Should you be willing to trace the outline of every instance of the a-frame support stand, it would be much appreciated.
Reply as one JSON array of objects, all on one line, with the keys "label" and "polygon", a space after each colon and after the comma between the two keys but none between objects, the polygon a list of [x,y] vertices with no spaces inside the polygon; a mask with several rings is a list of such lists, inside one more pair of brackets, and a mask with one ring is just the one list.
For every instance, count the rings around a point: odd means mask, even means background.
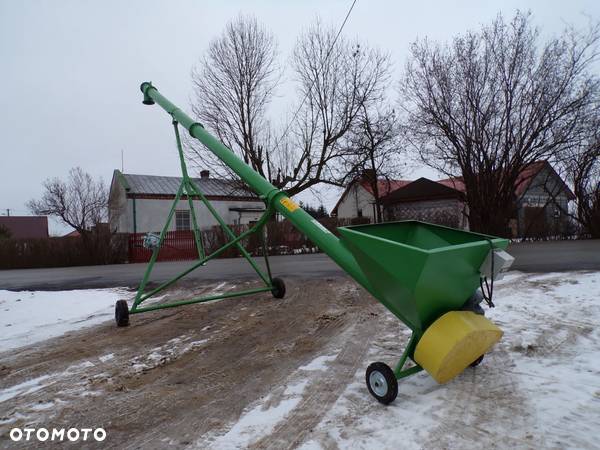
[{"label": "a-frame support stand", "polygon": [[[139,287],[133,304],[130,310],[124,300],[118,301],[115,308],[115,318],[118,326],[126,326],[129,322],[129,314],[133,314],[196,303],[206,302],[220,299],[237,297],[264,292],[271,292],[277,298],[282,298],[285,294],[285,285],[281,279],[272,277],[268,257],[268,251],[265,240],[264,227],[274,212],[273,208],[268,204],[265,212],[251,228],[237,236],[218,213],[193,180],[189,177],[183,151],[177,122],[173,120],[176,141],[182,174],[182,180],[170,210],[165,224],[159,236],[148,233],[143,244],[153,252]],[[231,247],[237,248],[245,259],[246,258],[265,286],[246,290],[230,292],[224,294],[200,297],[146,306],[141,306],[145,301],[171,286],[179,280],[203,265],[208,261],[218,256]],[[189,205],[195,243],[198,251],[198,260],[190,267],[174,277],[148,292],[145,290],[162,245],[173,218],[177,205],[183,196],[187,198]],[[193,204],[193,199],[200,199],[222,228],[229,239],[228,243],[206,256]],[[241,243],[243,239],[254,233],[260,233],[262,238],[262,251],[265,261],[266,273],[263,272]]]}]

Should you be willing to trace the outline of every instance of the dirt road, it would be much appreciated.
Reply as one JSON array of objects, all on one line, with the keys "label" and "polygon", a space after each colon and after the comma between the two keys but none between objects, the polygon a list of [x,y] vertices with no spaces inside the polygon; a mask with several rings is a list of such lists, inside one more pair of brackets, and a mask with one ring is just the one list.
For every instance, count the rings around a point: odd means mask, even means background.
[{"label": "dirt road", "polygon": [[[373,336],[377,331],[377,320],[366,320],[385,312],[350,282],[332,279],[324,282],[296,280],[288,284],[288,293],[283,301],[274,299],[268,294],[133,316],[129,327],[117,329],[112,322],[65,335],[37,346],[2,355],[0,361],[0,389],[25,383],[14,400],[0,418],[1,447],[11,447],[7,437],[9,428],[35,424],[39,427],[104,427],[109,435],[104,443],[113,448],[181,448],[192,444],[210,431],[215,432],[236,420],[248,405],[284,385],[290,374],[329,348],[343,347],[336,360],[336,372],[326,373],[314,387],[293,419],[294,431],[285,426],[275,429],[271,437],[255,444],[257,448],[282,448],[284,442],[297,444],[321,418],[313,412],[336,400],[345,387],[345,383],[335,383],[336,379],[351,378],[358,368]],[[171,295],[197,293],[189,289]]]},{"label": "dirt road", "polygon": [[[394,364],[408,339],[408,330],[385,309],[344,277],[321,280],[288,280],[288,295],[279,301],[266,294],[132,316],[130,327],[118,330],[111,321],[0,355],[0,448],[39,448],[39,442],[13,444],[7,436],[11,427],[104,428],[108,436],[102,444],[88,442],[83,448],[266,449],[441,449],[520,448],[528,449],[599,448],[597,437],[600,426],[600,302],[600,274],[578,272],[537,275],[512,273],[495,288],[497,308],[486,312],[506,332],[502,340],[477,368],[469,369],[447,385],[439,385],[424,371],[399,383],[398,400],[384,408],[369,395],[364,384],[364,370],[373,360]],[[212,284],[199,289],[184,286],[171,295],[188,295],[234,287]]]}]

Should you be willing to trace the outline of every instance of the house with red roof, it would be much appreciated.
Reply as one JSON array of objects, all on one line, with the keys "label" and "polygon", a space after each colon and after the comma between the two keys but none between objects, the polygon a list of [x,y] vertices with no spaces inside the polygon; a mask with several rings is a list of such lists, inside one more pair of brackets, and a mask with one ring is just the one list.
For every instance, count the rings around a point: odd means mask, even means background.
[{"label": "house with red roof", "polygon": [[[407,180],[379,180],[381,203],[383,207],[385,221],[406,220],[419,220],[464,229],[469,229],[467,205],[465,201],[466,188],[462,176],[434,181],[423,177],[413,181]],[[510,225],[513,236],[538,236],[552,234],[563,234],[567,231],[568,219],[565,213],[569,207],[569,202],[574,199],[574,195],[567,185],[547,161],[539,161],[528,165],[515,181],[516,216],[511,218]],[[367,217],[374,221],[374,198],[372,186],[364,177],[355,180],[347,187],[332,211],[332,215],[343,218]]]},{"label": "house with red roof", "polygon": [[[343,219],[366,218],[373,222],[377,216],[376,211],[376,205],[373,184],[368,176],[361,176],[349,183],[331,212],[331,215]],[[377,187],[380,199],[404,186],[412,182],[409,180],[379,179],[377,182]]]},{"label": "house with red roof", "polygon": [[464,191],[443,183],[422,177],[392,192],[382,199],[384,207],[384,217],[386,221],[405,220],[412,219],[462,229],[468,229],[468,218],[466,212],[466,207]]}]

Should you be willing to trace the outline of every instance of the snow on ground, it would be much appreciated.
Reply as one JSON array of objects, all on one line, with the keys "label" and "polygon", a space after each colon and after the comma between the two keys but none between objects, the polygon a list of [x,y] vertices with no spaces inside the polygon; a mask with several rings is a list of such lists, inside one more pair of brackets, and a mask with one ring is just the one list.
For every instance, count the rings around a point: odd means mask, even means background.
[{"label": "snow on ground", "polygon": [[298,369],[288,382],[287,386],[279,387],[268,395],[247,409],[242,415],[239,420],[224,433],[212,433],[201,438],[198,442],[194,444],[194,448],[207,448],[223,450],[243,449],[248,447],[262,437],[272,432],[276,425],[282,422],[285,418],[302,400],[309,382],[303,375],[308,371],[323,371],[327,369],[327,362],[333,360],[338,356],[334,354],[317,357],[308,364]]},{"label": "snow on ground", "polygon": [[148,353],[144,353],[131,359],[130,364],[132,371],[136,373],[147,371],[175,360],[189,351],[194,350],[203,346],[210,340],[204,339],[197,341],[190,341],[191,336],[184,335],[179,337],[168,340],[164,345],[150,349]]},{"label": "snow on ground", "polygon": [[[357,371],[341,395],[328,410],[300,448],[306,450],[333,448],[347,449],[498,448],[567,448],[600,449],[600,301],[600,273],[575,272],[538,275],[512,273],[495,285],[495,308],[485,313],[505,331],[504,337],[477,368],[470,368],[447,385],[438,385],[425,371],[399,381],[399,395],[395,402],[387,407],[379,404],[368,394],[364,380],[364,369],[370,362],[380,360],[394,365],[409,334],[390,314],[385,320],[388,332],[376,339],[362,368]],[[212,441],[213,448],[246,448],[271,432],[277,424],[283,423],[300,400],[304,387],[314,376],[313,370],[323,371],[334,358],[329,351],[293,373],[288,381],[288,387],[277,407],[268,408],[269,398],[246,411],[237,422]],[[298,382],[298,376],[304,376],[305,385]],[[205,448],[207,441],[196,443]]]},{"label": "snow on ground", "polygon": [[26,291],[14,292],[0,289],[0,352],[31,344],[53,337],[58,336],[68,331],[90,326],[114,317],[114,304],[118,299],[131,296],[131,293],[123,288],[75,290],[67,291]]},{"label": "snow on ground", "polygon": [[[118,299],[127,299],[130,308],[136,294],[124,288],[112,288],[108,289],[97,289],[58,291],[15,291],[0,290],[0,352],[28,345],[78,329],[91,326],[114,318],[114,305]],[[185,290],[174,290],[169,294],[157,295],[146,300],[141,306],[149,306],[164,302],[169,297],[179,298],[190,294]],[[235,288],[236,285],[221,282],[204,295],[218,295]]]},{"label": "snow on ground", "polygon": [[273,399],[268,398],[250,410],[243,414],[239,421],[224,435],[215,439],[210,448],[215,449],[224,450],[246,448],[259,438],[271,432],[277,423],[284,419],[286,415],[296,407],[301,400],[305,388],[308,383],[307,379],[288,386],[283,393],[283,398],[279,399],[276,405],[270,407],[269,402]]},{"label": "snow on ground", "polygon": [[[149,371],[177,359],[186,353],[197,350],[206,345],[209,339],[195,340],[189,334],[168,340],[165,344],[150,349],[137,356],[127,359],[117,378],[104,370],[122,359],[122,355],[108,353],[92,358],[81,359],[62,370],[58,370],[0,389],[0,425],[10,424],[22,419],[32,422],[43,420],[47,421],[56,414],[60,414],[62,405],[73,404],[80,401],[82,397],[98,397],[102,395],[102,391],[98,390],[98,386],[115,386],[120,377],[136,376],[143,372]],[[26,399],[29,395],[43,390],[42,394],[50,401],[33,401],[28,404]],[[18,410],[11,411],[14,403]],[[8,414],[2,414],[6,411],[12,412]]]}]

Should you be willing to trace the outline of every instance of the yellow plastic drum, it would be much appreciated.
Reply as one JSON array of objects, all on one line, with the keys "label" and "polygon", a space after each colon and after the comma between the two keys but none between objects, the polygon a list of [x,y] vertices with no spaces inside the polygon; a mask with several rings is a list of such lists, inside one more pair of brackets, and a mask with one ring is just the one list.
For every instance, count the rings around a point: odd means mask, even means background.
[{"label": "yellow plastic drum", "polygon": [[469,311],[451,311],[442,316],[429,326],[417,345],[414,354],[414,360],[422,367],[439,383],[446,383],[458,375],[467,367],[480,356],[487,352],[493,345],[499,341],[503,334],[502,330],[483,316]]}]

